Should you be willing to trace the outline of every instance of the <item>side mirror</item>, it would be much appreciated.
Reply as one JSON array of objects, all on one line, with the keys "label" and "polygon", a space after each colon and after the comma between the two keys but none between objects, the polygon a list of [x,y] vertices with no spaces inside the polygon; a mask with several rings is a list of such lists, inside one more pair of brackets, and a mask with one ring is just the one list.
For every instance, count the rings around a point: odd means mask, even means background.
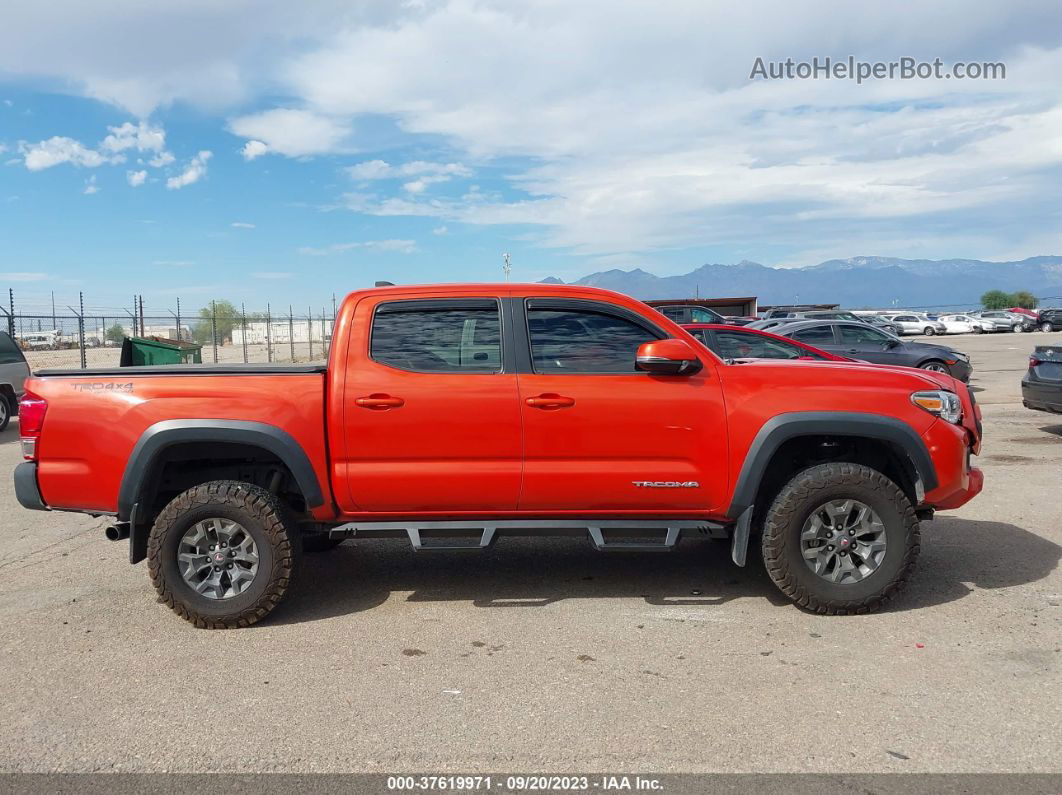
[{"label": "side mirror", "polygon": [[886,349],[892,349],[899,346],[902,343],[898,340],[894,339],[890,339],[884,344]]},{"label": "side mirror", "polygon": [[636,368],[655,375],[691,375],[701,370],[703,366],[696,352],[687,342],[677,339],[666,339],[642,344],[638,349],[636,356]]}]

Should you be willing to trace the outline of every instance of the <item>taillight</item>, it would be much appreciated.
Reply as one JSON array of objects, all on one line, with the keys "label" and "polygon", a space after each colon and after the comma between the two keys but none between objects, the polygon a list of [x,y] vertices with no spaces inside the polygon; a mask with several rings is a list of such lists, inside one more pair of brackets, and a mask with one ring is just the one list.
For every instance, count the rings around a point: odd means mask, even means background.
[{"label": "taillight", "polygon": [[1029,368],[1033,368],[1041,364],[1043,362],[1034,356],[1031,356],[1029,360]]},{"label": "taillight", "polygon": [[27,391],[19,402],[19,422],[22,452],[25,460],[35,460],[37,456],[37,442],[40,435],[47,409],[47,401],[39,396]]}]

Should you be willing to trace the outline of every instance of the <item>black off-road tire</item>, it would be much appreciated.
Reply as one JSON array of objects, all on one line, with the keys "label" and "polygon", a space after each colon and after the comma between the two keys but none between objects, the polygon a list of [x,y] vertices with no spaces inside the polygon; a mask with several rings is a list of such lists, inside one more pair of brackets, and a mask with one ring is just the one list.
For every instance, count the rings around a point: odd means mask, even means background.
[{"label": "black off-road tire", "polygon": [[[913,570],[920,547],[920,528],[913,506],[902,490],[885,475],[866,466],[852,463],[828,463],[814,466],[799,472],[778,493],[766,515],[762,537],[762,552],[766,570],[779,589],[799,606],[815,613],[830,615],[861,614],[876,611],[903,587]],[[803,560],[800,541],[801,530],[811,513],[830,499],[847,499],[862,501],[877,513],[885,527],[887,544],[884,558],[877,569],[862,580],[852,583],[831,583],[815,574]]]},{"label": "black off-road tire", "polygon": [[12,401],[7,394],[0,392],[0,431],[4,430],[8,427],[13,411]]},{"label": "black off-road tire", "polygon": [[[273,494],[258,486],[244,482],[223,480],[209,482],[187,490],[172,500],[157,517],[148,539],[148,565],[151,578],[161,601],[183,618],[201,629],[221,629],[247,627],[266,617],[280,604],[291,587],[301,552],[301,538],[287,510]],[[232,519],[244,527],[254,540],[260,555],[259,572],[244,593],[225,599],[213,600],[196,593],[183,579],[177,565],[177,549],[183,534],[196,522],[215,517]]]}]

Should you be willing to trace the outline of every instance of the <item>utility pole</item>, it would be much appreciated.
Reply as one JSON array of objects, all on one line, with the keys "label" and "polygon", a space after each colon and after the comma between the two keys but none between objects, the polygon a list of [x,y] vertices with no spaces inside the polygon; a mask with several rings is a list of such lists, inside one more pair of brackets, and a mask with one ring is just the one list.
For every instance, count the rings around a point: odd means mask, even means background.
[{"label": "utility pole", "polygon": [[57,324],[56,321],[55,300],[54,295],[54,291],[51,291],[52,320],[52,328],[55,329]]},{"label": "utility pole", "polygon": [[509,283],[512,268],[511,263],[511,257],[509,253],[503,253],[503,270],[506,282]]}]

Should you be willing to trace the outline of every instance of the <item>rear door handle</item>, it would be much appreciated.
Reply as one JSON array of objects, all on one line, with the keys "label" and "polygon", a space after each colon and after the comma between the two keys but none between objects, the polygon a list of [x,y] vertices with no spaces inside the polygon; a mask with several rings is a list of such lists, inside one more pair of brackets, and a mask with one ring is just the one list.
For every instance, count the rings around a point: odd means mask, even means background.
[{"label": "rear door handle", "polygon": [[395,397],[385,394],[376,393],[365,397],[360,397],[355,399],[355,404],[360,407],[376,410],[385,410],[393,408],[398,408],[404,405],[404,400],[399,397]]},{"label": "rear door handle", "polygon": [[545,393],[538,396],[527,398],[525,402],[530,407],[548,410],[570,407],[575,406],[575,399],[573,398],[553,393]]}]

